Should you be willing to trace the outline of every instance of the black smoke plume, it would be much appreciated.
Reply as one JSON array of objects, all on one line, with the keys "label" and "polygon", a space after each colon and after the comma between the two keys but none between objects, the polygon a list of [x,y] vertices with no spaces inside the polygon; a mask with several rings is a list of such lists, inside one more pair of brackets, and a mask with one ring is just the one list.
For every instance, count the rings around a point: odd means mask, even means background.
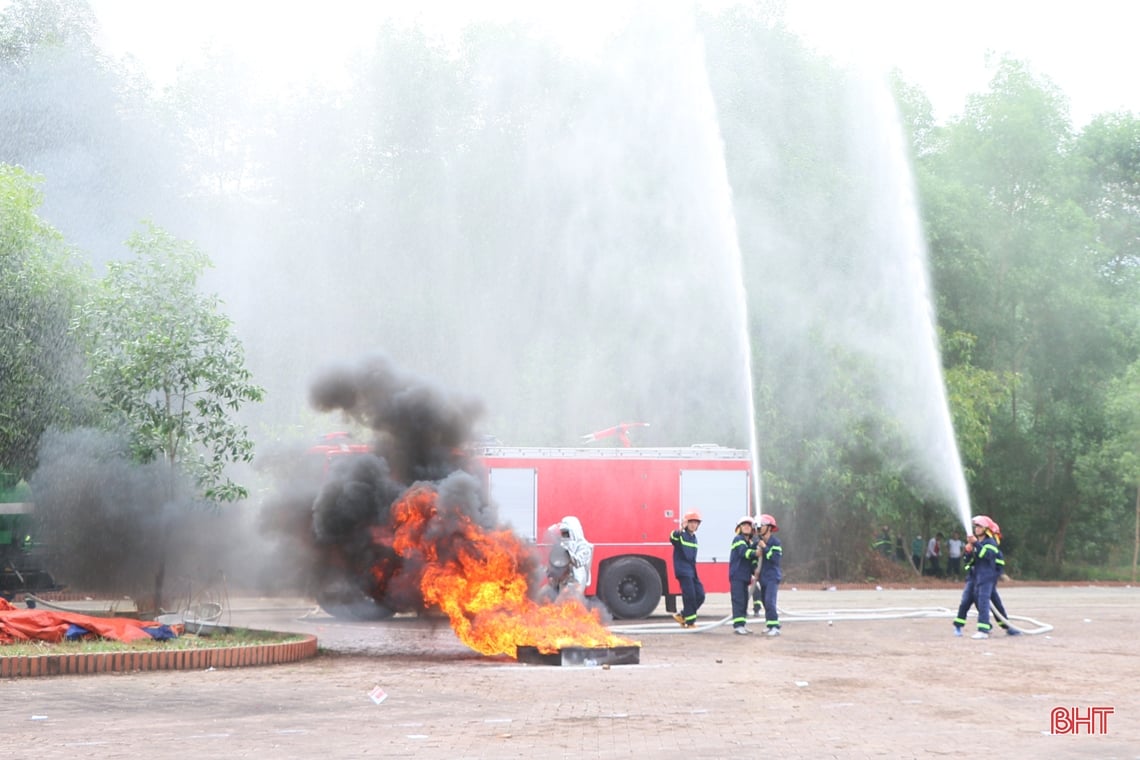
[{"label": "black smoke plume", "polygon": [[[321,412],[339,412],[369,429],[373,439],[365,446],[335,436],[305,453],[305,466],[290,469],[291,483],[280,498],[267,506],[265,524],[293,538],[293,567],[307,566],[306,588],[328,612],[338,616],[375,619],[400,611],[423,611],[424,604],[419,587],[423,559],[401,556],[392,548],[391,506],[414,484],[435,491],[437,510],[424,534],[444,561],[456,552],[462,519],[489,530],[497,526],[497,516],[468,447],[483,407],[479,400],[445,389],[413,373],[402,370],[383,355],[372,355],[357,362],[328,367],[317,373],[310,389],[310,403]],[[528,556],[518,559],[524,572],[535,578],[538,561]]]}]

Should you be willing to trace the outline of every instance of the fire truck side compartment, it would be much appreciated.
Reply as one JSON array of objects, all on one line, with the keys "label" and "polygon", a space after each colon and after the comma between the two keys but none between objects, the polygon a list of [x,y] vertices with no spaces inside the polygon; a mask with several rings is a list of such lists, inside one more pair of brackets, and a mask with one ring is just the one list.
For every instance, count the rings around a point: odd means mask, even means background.
[{"label": "fire truck side compartment", "polygon": [[667,535],[679,525],[680,515],[691,509],[701,510],[699,573],[708,593],[727,592],[727,562],[734,526],[740,515],[750,513],[750,458],[747,451],[711,447],[579,449],[535,448],[489,448],[479,454],[486,471],[490,497],[498,506],[500,519],[510,524],[519,535],[540,542],[547,527],[569,514],[580,518],[586,539],[595,545],[592,586],[586,592],[600,596],[616,617],[645,617],[652,612],[663,594],[668,600],[679,592],[671,567],[672,548]]}]

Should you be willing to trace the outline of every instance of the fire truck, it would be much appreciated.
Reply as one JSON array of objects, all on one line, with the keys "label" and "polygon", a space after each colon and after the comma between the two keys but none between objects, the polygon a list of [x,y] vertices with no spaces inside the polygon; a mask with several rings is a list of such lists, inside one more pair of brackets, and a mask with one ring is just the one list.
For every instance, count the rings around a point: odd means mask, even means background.
[{"label": "fire truck", "polygon": [[[751,513],[752,471],[749,451],[707,444],[678,447],[631,447],[622,426],[619,447],[513,447],[498,445],[472,446],[470,467],[482,480],[490,500],[497,506],[500,522],[528,541],[544,547],[558,531],[550,531],[566,517],[578,518],[584,538],[593,548],[586,594],[600,599],[616,619],[637,619],[649,616],[664,597],[667,611],[676,612],[680,589],[672,573],[672,547],[668,534],[680,526],[683,513],[695,509],[703,515],[699,537],[698,573],[708,593],[728,593],[728,564],[732,533],[740,517]],[[328,463],[332,458],[369,451],[368,445],[350,442],[346,433],[327,435],[324,443],[309,450]],[[330,597],[327,612],[351,607]],[[605,436],[594,434],[583,439],[592,441]],[[360,610],[346,615],[361,616]],[[374,610],[371,603],[361,609]]]},{"label": "fire truck", "polygon": [[500,521],[510,525],[517,534],[538,543],[546,536],[548,527],[571,515],[579,520],[586,540],[594,546],[587,594],[601,599],[615,618],[634,619],[648,617],[664,597],[667,611],[675,612],[679,586],[672,574],[672,548],[668,535],[679,526],[682,514],[693,509],[703,514],[699,534],[698,573],[708,593],[728,593],[728,559],[734,528],[741,516],[751,513],[751,458],[748,451],[710,445],[668,448],[537,448],[483,447],[478,453],[492,501],[498,506]]},{"label": "fire truck", "polygon": [[16,485],[11,485],[11,478],[5,473],[0,473],[0,597],[10,601],[19,593],[54,591],[61,588],[47,571],[42,568],[39,548],[32,541],[31,526],[34,515],[34,504],[31,500],[30,491],[22,481]]}]

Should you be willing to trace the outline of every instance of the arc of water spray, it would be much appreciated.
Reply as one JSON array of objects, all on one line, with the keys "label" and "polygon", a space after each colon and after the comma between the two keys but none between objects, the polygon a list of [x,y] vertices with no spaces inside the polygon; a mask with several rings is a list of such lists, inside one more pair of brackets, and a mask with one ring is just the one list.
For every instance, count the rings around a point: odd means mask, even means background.
[{"label": "arc of water spray", "polygon": [[753,363],[749,327],[750,321],[741,247],[723,141],[702,40],[694,26],[687,28],[689,46],[685,52],[689,65],[682,68],[694,73],[690,88],[697,105],[695,111],[700,122],[699,134],[704,136],[703,145],[695,147],[705,153],[714,175],[710,184],[712,192],[710,211],[714,228],[721,230],[723,254],[727,257],[728,269],[727,278],[732,283],[734,314],[738,350],[737,365],[742,373],[748,445],[752,460],[752,509],[758,515],[762,510],[762,479],[760,466],[753,378]]},{"label": "arc of water spray", "polygon": [[[971,507],[961,459],[956,440],[942,366],[929,273],[929,253],[923,228],[914,177],[899,113],[884,76],[876,75],[867,79],[870,85],[868,96],[877,115],[876,131],[884,142],[878,149],[880,160],[886,163],[885,182],[890,183],[884,189],[888,206],[878,211],[897,237],[891,242],[897,253],[904,285],[894,297],[902,301],[904,331],[899,336],[913,372],[915,394],[926,399],[920,409],[898,409],[899,417],[917,417],[916,423],[925,426],[912,432],[913,443],[930,472],[930,476],[954,507],[966,533],[970,532]],[[888,391],[885,398],[898,398]]]}]

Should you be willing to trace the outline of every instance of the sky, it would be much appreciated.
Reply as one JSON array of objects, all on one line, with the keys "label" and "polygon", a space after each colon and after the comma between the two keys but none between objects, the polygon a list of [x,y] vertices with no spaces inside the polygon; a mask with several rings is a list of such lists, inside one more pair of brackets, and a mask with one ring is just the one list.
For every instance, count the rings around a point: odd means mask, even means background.
[{"label": "sky", "polygon": [[961,0],[951,3],[928,0],[864,0],[856,3],[839,0],[790,0],[787,5],[788,26],[801,31],[813,47],[848,60],[860,60],[883,67],[897,66],[908,80],[921,86],[933,102],[939,120],[961,113],[967,94],[985,89],[991,74],[987,59],[997,60],[1005,54],[1028,62],[1035,73],[1048,76],[1070,100],[1074,125],[1081,128],[1097,113],[1122,110],[1140,113],[1140,89],[1135,82],[1135,30],[1140,27],[1140,4],[1129,0],[1084,0],[1080,3],[1050,3],[1037,0]]},{"label": "sky", "polygon": [[[992,70],[986,63],[1007,54],[1028,61],[1033,70],[1052,79],[1070,99],[1074,125],[1081,128],[1094,114],[1116,110],[1140,111],[1140,88],[1134,83],[1134,32],[1140,25],[1140,3],[1123,0],[1085,0],[1079,4],[1044,3],[1039,0],[959,0],[953,3],[916,0],[760,0],[769,4],[784,4],[786,22],[813,47],[840,60],[885,68],[898,67],[906,79],[920,86],[931,99],[941,121],[960,113],[968,94],[985,89]],[[179,61],[194,56],[208,39],[254,51],[265,66],[267,86],[295,81],[310,71],[314,61],[328,66],[325,77],[338,78],[347,48],[367,44],[370,30],[382,16],[416,19],[440,30],[474,18],[527,18],[575,44],[606,23],[619,23],[637,5],[630,0],[581,0],[575,3],[536,3],[531,0],[398,0],[325,0],[317,5],[275,0],[198,0],[185,4],[150,0],[90,0],[103,25],[103,44],[114,53],[130,52],[151,67],[159,81],[171,77]],[[731,0],[702,0],[707,5],[731,4]]]}]

